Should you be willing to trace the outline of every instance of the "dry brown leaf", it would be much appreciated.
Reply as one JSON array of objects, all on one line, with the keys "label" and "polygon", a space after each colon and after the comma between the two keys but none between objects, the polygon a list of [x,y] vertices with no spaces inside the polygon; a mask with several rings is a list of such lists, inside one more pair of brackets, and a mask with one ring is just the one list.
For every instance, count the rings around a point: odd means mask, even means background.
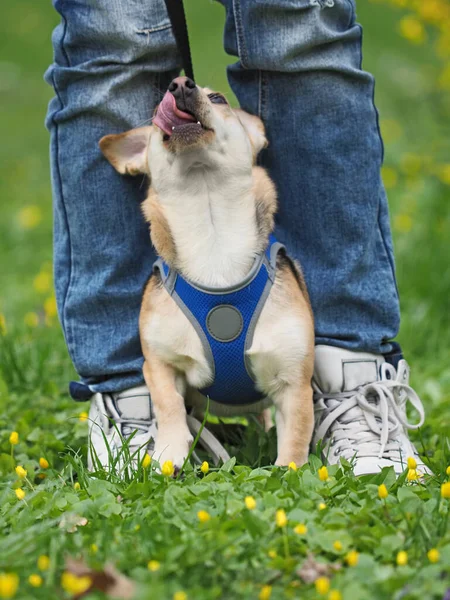
[{"label": "dry brown leaf", "polygon": [[306,583],[313,583],[320,577],[324,576],[329,577],[332,573],[341,569],[342,567],[341,563],[326,564],[317,562],[313,554],[309,552],[306,559],[303,563],[296,571],[297,575]]},{"label": "dry brown leaf", "polygon": [[87,525],[88,521],[86,518],[79,515],[75,513],[64,513],[60,520],[59,524],[59,528],[63,529],[69,533],[73,533],[77,531],[77,526],[83,526]]},{"label": "dry brown leaf", "polygon": [[111,564],[105,565],[102,571],[93,570],[82,561],[71,557],[66,557],[66,571],[67,571],[78,577],[87,576],[91,578],[92,582],[91,587],[82,594],[73,597],[75,599],[82,598],[88,594],[91,590],[99,590],[105,593],[109,598],[119,600],[132,600],[136,590],[136,585],[134,581],[122,574]]}]

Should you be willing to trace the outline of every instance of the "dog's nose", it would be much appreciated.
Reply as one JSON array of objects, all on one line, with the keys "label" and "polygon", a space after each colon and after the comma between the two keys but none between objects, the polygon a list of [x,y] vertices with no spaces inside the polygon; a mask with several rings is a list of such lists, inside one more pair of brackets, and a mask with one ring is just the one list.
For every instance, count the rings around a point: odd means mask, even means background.
[{"label": "dog's nose", "polygon": [[177,77],[169,85],[168,89],[176,99],[189,96],[196,89],[196,85],[194,81],[187,77]]}]

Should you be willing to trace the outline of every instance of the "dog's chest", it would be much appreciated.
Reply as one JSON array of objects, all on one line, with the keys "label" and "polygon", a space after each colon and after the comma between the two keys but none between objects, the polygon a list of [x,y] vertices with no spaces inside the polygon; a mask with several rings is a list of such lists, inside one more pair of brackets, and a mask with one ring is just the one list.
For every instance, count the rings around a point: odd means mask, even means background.
[{"label": "dog's chest", "polygon": [[[304,322],[296,311],[280,309],[279,301],[274,301],[271,292],[256,323],[252,340],[241,359],[246,361],[249,371],[254,377],[257,388],[265,395],[271,395],[282,386],[297,378],[299,369],[308,347],[308,337]],[[164,311],[156,312],[149,316],[141,330],[142,339],[162,361],[172,365],[179,371],[184,373],[189,386],[201,390],[212,383],[214,368],[196,329],[171,296],[167,293],[165,300]],[[233,378],[233,369],[230,363],[229,373]],[[210,394],[210,398],[214,400],[214,395]]]}]

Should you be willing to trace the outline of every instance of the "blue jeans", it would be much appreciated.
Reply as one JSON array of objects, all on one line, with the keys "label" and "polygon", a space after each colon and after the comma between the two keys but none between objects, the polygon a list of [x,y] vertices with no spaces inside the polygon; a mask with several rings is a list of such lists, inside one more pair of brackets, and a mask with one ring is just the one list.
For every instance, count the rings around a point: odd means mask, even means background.
[{"label": "blue jeans", "polygon": [[[361,27],[355,23],[354,0],[222,0],[226,9],[225,48],[239,60],[228,69],[229,82],[242,107],[264,119],[270,144],[259,158],[277,184],[280,199],[276,235],[302,263],[315,315],[316,342],[355,350],[388,353],[399,328],[399,307],[386,196],[380,176],[383,150],[373,98],[374,78],[361,69]],[[116,391],[142,383],[142,356],[138,333],[138,316],[142,291],[155,258],[139,205],[147,188],[141,178],[122,177],[115,172],[99,151],[98,142],[104,134],[124,131],[147,122],[170,80],[179,73],[180,61],[163,0],[53,0],[62,20],[53,33],[54,61],[45,75],[56,94],[49,106],[47,125],[51,134],[51,160],[54,203],[54,265],[58,309],[70,356],[85,387],[76,388],[75,395],[97,391]]]}]

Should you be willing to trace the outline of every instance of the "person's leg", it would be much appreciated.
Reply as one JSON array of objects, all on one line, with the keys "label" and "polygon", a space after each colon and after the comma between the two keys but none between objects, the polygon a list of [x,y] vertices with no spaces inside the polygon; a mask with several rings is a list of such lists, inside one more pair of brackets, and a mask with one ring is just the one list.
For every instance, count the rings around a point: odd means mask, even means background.
[{"label": "person's leg", "polygon": [[53,34],[54,61],[46,73],[46,80],[54,87],[55,95],[49,106],[47,125],[51,134],[51,163],[54,206],[54,270],[58,310],[70,355],[83,385],[72,385],[72,393],[80,399],[89,397],[94,392],[115,392],[143,383],[142,366],[143,362],[138,333],[138,319],[143,285],[150,275],[154,258],[147,227],[139,209],[148,184],[143,178],[121,177],[103,157],[98,146],[99,139],[106,134],[122,132],[148,122],[159,99],[171,80],[178,72],[179,60],[164,0],[96,0],[90,1],[54,0],[54,6],[62,17]]},{"label": "person's leg", "polygon": [[361,28],[355,23],[354,0],[275,0],[261,2],[252,0],[224,0],[227,11],[225,45],[228,52],[239,57],[239,61],[228,69],[229,81],[243,109],[261,116],[266,126],[269,146],[260,159],[276,182],[279,198],[276,236],[287,246],[289,253],[299,259],[303,267],[315,316],[316,343],[375,353],[389,352],[399,326],[399,308],[386,197],[380,175],[383,149],[373,100],[374,84],[373,77],[361,69]]},{"label": "person's leg", "polygon": [[355,22],[355,0],[224,0],[227,10],[225,44],[228,52],[239,57],[239,61],[229,68],[229,81],[243,108],[262,117],[266,125],[269,146],[261,158],[277,185],[279,197],[277,235],[291,254],[300,259],[311,298],[316,326],[316,355],[313,381],[316,419],[314,445],[320,444],[330,463],[356,459],[355,474],[372,473],[391,465],[399,473],[406,467],[406,457],[418,456],[405,431],[414,427],[406,419],[406,403],[408,398],[419,413],[419,424],[423,423],[423,408],[417,394],[408,386],[408,366],[399,353],[398,344],[389,342],[398,334],[399,308],[386,196],[380,176],[383,150],[373,98],[374,79],[361,68],[362,29]]}]

